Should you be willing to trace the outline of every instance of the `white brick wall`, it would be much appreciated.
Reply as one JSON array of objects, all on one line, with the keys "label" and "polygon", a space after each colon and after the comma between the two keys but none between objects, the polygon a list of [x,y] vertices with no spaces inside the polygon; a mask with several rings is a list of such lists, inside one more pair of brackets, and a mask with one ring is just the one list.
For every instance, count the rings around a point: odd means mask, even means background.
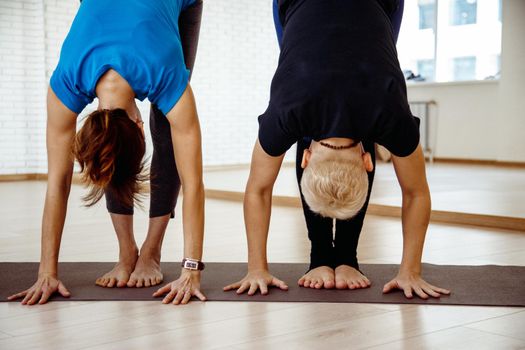
[{"label": "white brick wall", "polygon": [[[277,63],[278,51],[273,25],[270,0],[204,0],[204,10],[199,47],[192,84],[196,97],[203,135],[204,164],[209,165],[249,163],[252,149],[257,133],[257,116],[265,110],[268,101],[270,81]],[[0,174],[31,173],[46,173],[45,130],[45,100],[47,84],[59,58],[59,50],[79,5],[78,0],[0,0]],[[149,103],[145,101],[139,104],[147,128],[149,116]],[[82,116],[96,108],[96,102],[88,106]],[[293,159],[293,152],[289,152],[289,159]],[[150,141],[147,153],[151,152]]]}]

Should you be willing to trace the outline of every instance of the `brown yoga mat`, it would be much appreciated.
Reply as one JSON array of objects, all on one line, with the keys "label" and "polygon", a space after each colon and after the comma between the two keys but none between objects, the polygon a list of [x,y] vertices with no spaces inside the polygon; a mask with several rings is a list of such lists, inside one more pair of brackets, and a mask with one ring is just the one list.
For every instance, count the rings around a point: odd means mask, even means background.
[{"label": "brown yoga mat", "polygon": [[[210,301],[249,301],[369,303],[464,305],[507,306],[525,306],[525,266],[463,266],[423,264],[423,276],[428,282],[452,290],[452,295],[435,299],[423,300],[416,297],[410,300],[405,298],[401,291],[382,295],[382,286],[395,276],[399,266],[384,264],[362,264],[361,269],[372,282],[371,288],[359,290],[315,290],[299,287],[297,281],[307,269],[307,264],[276,263],[270,265],[270,271],[289,285],[289,291],[283,291],[273,288],[266,297],[259,294],[254,296],[238,295],[234,292],[223,292],[222,287],[240,279],[246,274],[246,263],[207,263],[202,280],[202,290]],[[115,263],[82,262],[78,263],[59,263],[59,276],[73,295],[68,299],[55,295],[52,300],[75,300],[79,301],[98,300],[156,300],[151,295],[159,286],[144,288],[103,288],[95,285],[94,281],[113,267]],[[38,263],[0,263],[0,301],[6,301],[7,296],[27,288],[33,283],[38,271]],[[176,278],[180,270],[180,263],[162,263],[165,282],[170,282]]]}]

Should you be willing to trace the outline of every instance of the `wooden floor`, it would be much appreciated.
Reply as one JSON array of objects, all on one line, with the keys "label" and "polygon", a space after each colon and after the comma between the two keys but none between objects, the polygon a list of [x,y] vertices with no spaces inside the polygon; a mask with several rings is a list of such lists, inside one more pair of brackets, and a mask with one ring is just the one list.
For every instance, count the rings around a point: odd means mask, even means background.
[{"label": "wooden floor", "polygon": [[[432,205],[435,210],[475,214],[492,215],[519,218],[525,218],[525,168],[466,164],[442,163],[427,164],[427,174],[429,185],[432,195]],[[391,163],[382,163],[378,161],[370,203],[382,205],[401,206],[401,192]],[[207,188],[220,190],[243,191],[250,170],[246,167],[238,167],[230,170],[210,171],[205,174],[205,180]],[[298,196],[298,190],[294,165],[286,164],[280,173],[273,193],[283,196]]]},{"label": "wooden floor", "polygon": [[[525,349],[525,308],[365,304],[193,302],[185,306],[169,306],[154,302],[58,302],[36,307],[21,306],[17,303],[0,303],[0,349],[285,349],[359,349],[363,348],[382,349]],[[444,264],[496,264],[525,265],[525,234],[516,232],[434,224],[429,229],[424,258],[425,262]],[[45,189],[45,182],[0,183],[0,261],[38,261],[41,212]],[[103,205],[87,210],[80,207],[81,188],[73,186],[61,253],[61,261],[113,261],[117,254],[117,245],[108,216]],[[208,200],[207,206],[205,261],[245,261],[246,253],[241,203]],[[301,211],[296,208],[274,208],[269,243],[269,258],[271,262],[308,262],[308,243]],[[366,220],[359,249],[360,261],[368,263],[399,263],[402,244],[400,222],[394,219],[369,216]],[[164,244],[163,261],[177,261],[182,257],[180,211],[170,228]],[[140,243],[144,239],[148,215],[139,211],[136,215],[136,235]]]}]

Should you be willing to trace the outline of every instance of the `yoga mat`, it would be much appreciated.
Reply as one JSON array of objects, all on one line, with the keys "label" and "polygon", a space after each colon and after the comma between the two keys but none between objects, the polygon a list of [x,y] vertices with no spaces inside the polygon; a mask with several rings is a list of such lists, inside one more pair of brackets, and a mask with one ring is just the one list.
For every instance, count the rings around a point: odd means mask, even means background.
[{"label": "yoga mat", "polygon": [[[452,294],[438,299],[432,298],[425,300],[418,298],[406,299],[401,291],[383,294],[382,286],[397,274],[398,265],[380,264],[362,264],[361,269],[372,282],[371,288],[356,290],[314,290],[297,286],[297,281],[307,269],[307,264],[278,263],[270,264],[270,271],[277,277],[285,281],[289,287],[289,291],[282,291],[275,288],[270,289],[269,294],[265,296],[258,294],[254,296],[238,295],[234,292],[223,292],[222,287],[243,278],[247,268],[245,263],[207,263],[202,277],[202,290],[210,301],[243,301],[369,303],[420,304],[497,306],[525,306],[525,267],[517,266],[467,266],[423,264],[423,276],[429,283],[452,290]],[[51,300],[75,300],[79,301],[110,300],[156,300],[151,295],[159,286],[144,288],[104,288],[96,286],[94,280],[113,268],[114,263],[89,262],[59,263],[59,276],[73,295],[68,299],[55,294]],[[34,283],[38,269],[38,263],[0,263],[0,301],[6,301],[6,297],[29,287]],[[165,281],[160,286],[176,279],[180,271],[180,262],[161,263]]]}]

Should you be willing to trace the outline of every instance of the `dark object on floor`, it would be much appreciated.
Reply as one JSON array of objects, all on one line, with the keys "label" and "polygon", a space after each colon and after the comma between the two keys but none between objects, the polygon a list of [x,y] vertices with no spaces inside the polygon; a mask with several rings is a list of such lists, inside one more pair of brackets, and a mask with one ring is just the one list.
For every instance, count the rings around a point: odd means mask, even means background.
[{"label": "dark object on floor", "polygon": [[[297,281],[307,269],[307,264],[271,264],[270,269],[275,276],[285,281],[290,286],[287,292],[272,288],[267,296],[257,295],[250,297],[245,294],[239,296],[234,292],[222,292],[224,286],[242,278],[246,271],[246,263],[208,263],[203,274],[202,289],[210,301],[324,302],[357,303],[429,304],[452,305],[505,306],[525,306],[525,267],[517,266],[460,266],[423,264],[424,278],[430,283],[452,290],[452,295],[435,299],[423,300],[416,297],[410,300],[405,298],[401,291],[383,295],[382,290],[383,285],[396,275],[398,266],[385,264],[360,264],[361,269],[373,283],[371,288],[360,290],[315,290],[299,287]],[[55,295],[52,300],[74,300],[78,301],[101,300],[157,300],[150,295],[160,286],[145,288],[103,288],[95,285],[94,281],[113,267],[114,263],[80,262],[82,263],[59,263],[59,275],[73,295],[68,299]],[[38,269],[38,263],[0,263],[0,301],[6,301],[7,296],[29,287],[34,282]],[[170,282],[178,276],[180,269],[180,262],[161,264],[165,275],[165,283]]]}]

